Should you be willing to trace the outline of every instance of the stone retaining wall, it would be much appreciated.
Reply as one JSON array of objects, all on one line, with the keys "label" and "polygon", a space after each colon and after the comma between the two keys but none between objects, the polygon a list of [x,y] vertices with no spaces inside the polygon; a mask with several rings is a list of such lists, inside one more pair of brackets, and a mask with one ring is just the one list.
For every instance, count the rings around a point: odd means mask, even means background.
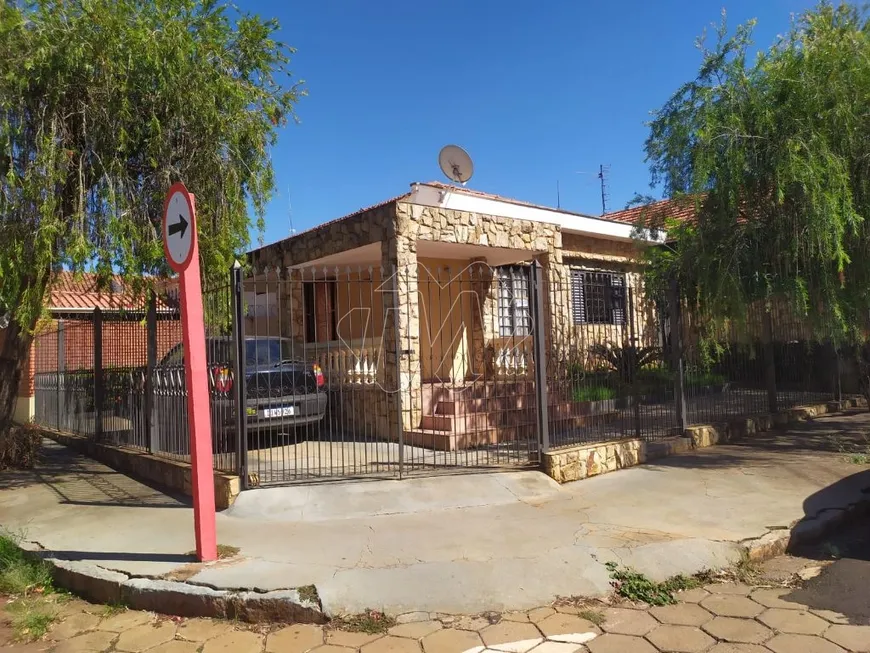
[{"label": "stone retaining wall", "polygon": [[[118,471],[155,484],[164,489],[192,496],[192,467],[188,464],[158,457],[147,453],[95,442],[84,437],[46,430],[43,434],[57,442],[101,462]],[[241,489],[239,476],[214,471],[215,502],[217,510],[222,510],[231,506]]]},{"label": "stone retaining wall", "polygon": [[543,454],[544,472],[560,483],[569,482],[636,465],[646,461],[647,457],[647,443],[639,439],[628,438],[606,442],[586,444],[559,449]]},{"label": "stone retaining wall", "polygon": [[545,473],[560,483],[570,482],[640,464],[650,460],[744,438],[775,428],[856,407],[866,407],[866,400],[853,398],[845,400],[796,407],[773,414],[766,414],[736,418],[724,423],[704,425],[694,425],[687,428],[684,434],[649,443],[634,437],[598,443],[587,443],[555,449],[543,454],[542,466]]}]

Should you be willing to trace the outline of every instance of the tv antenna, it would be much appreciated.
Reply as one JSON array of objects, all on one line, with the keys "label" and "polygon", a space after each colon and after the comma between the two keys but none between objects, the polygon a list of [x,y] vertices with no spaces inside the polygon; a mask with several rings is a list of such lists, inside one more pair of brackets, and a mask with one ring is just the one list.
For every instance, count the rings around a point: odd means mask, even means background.
[{"label": "tv antenna", "polygon": [[454,145],[447,145],[441,149],[438,159],[440,168],[447,178],[464,186],[471,178],[473,174],[473,164],[471,159],[465,150],[458,146]]},{"label": "tv antenna", "polygon": [[610,170],[610,165],[601,164],[599,167],[599,171],[598,176],[600,180],[602,211],[602,215],[607,213],[606,204],[609,197],[607,194],[606,185],[606,180]]},{"label": "tv antenna", "polygon": [[296,230],[293,223],[292,210],[292,198],[289,185],[288,187],[288,213],[289,233],[291,236],[295,234]]}]

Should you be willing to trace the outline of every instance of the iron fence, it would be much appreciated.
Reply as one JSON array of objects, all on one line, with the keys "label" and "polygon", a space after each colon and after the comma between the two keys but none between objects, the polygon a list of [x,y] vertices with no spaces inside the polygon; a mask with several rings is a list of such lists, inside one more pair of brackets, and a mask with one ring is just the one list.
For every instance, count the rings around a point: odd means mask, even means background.
[{"label": "iron fence", "polygon": [[[742,319],[714,327],[685,311],[676,289],[663,298],[651,293],[638,272],[606,270],[580,263],[546,269],[537,263],[502,265],[421,260],[414,265],[389,269],[378,267],[232,270],[226,281],[204,291],[204,304],[214,468],[239,473],[245,486],[361,476],[395,478],[411,474],[535,466],[549,448],[632,437],[653,441],[680,433],[687,426],[783,409],[802,403],[838,398],[847,384],[848,360],[829,343],[814,341],[804,322],[781,307],[753,306]],[[184,462],[190,457],[181,327],[175,301],[164,296],[125,310],[62,316],[34,339],[36,420],[45,426]]]},{"label": "iron fence", "polygon": [[[187,396],[184,377],[182,333],[179,313],[174,299],[167,297],[159,301],[155,298],[121,309],[60,315],[35,336],[33,344],[34,360],[35,422],[46,427],[87,437],[106,444],[136,449],[183,462],[189,462],[190,454],[187,424]],[[209,370],[215,470],[237,471],[235,425],[225,427],[235,407],[226,398],[233,378],[232,359],[226,351],[233,339],[225,335],[227,347],[216,347],[214,338],[208,338],[207,358]],[[212,333],[232,323],[229,315],[230,285],[205,291],[206,331]]]}]

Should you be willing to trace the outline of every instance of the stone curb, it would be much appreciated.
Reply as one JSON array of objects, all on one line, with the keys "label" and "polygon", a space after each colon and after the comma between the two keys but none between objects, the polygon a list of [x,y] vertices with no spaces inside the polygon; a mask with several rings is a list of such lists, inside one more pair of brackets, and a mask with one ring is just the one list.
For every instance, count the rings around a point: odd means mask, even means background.
[{"label": "stone curb", "polygon": [[750,560],[760,562],[783,554],[799,545],[816,542],[832,532],[856,519],[866,518],[870,513],[870,497],[850,504],[843,508],[826,508],[812,517],[805,517],[795,522],[787,528],[770,531],[760,537],[744,541],[740,543],[745,549]]},{"label": "stone curb", "polygon": [[774,414],[767,413],[733,418],[728,421],[690,426],[681,434],[670,436],[657,441],[648,441],[638,438],[621,438],[608,441],[579,444],[555,448],[542,454],[541,470],[559,483],[571,482],[639,465],[668,456],[743,439],[758,433],[826,415],[839,414],[850,408],[866,407],[866,400],[859,398],[841,400],[793,407]]},{"label": "stone curb", "polygon": [[211,617],[249,622],[326,623],[328,619],[317,602],[302,598],[298,590],[290,589],[265,592],[221,590],[191,583],[133,576],[87,563],[56,558],[37,544],[29,542],[20,542],[19,546],[27,553],[50,564],[54,581],[57,585],[93,602],[124,605],[132,609],[149,611],[186,617]]}]

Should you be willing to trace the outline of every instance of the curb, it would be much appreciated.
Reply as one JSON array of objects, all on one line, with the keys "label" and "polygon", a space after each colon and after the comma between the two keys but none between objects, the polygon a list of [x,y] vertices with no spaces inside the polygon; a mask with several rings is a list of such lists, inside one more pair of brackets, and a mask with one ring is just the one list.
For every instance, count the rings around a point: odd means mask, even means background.
[{"label": "curb", "polygon": [[811,517],[807,516],[795,522],[785,529],[770,531],[760,537],[742,541],[740,545],[744,547],[750,560],[760,562],[783,554],[800,545],[817,542],[833,531],[854,520],[870,515],[870,497],[850,504],[844,508],[827,508]]},{"label": "curb", "polygon": [[302,597],[297,589],[278,590],[266,592],[221,590],[208,586],[176,581],[139,577],[103,568],[93,564],[56,558],[34,543],[21,542],[18,547],[50,565],[54,581],[57,585],[93,602],[124,605],[130,608],[186,617],[207,617],[254,622],[306,623],[321,624],[329,621],[318,602]]}]

